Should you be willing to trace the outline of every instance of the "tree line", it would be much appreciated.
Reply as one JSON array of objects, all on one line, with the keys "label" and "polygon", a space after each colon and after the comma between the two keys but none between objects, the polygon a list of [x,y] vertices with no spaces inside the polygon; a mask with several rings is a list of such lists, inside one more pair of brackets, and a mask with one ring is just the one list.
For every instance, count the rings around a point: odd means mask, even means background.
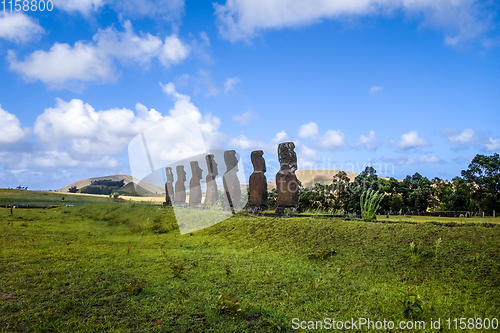
[{"label": "tree line", "polygon": [[[386,179],[378,177],[374,168],[369,166],[351,182],[346,172],[340,171],[334,176],[331,184],[316,184],[311,188],[304,188],[299,185],[299,210],[327,210],[347,214],[351,213],[360,214],[361,210],[360,201],[362,194],[371,189],[384,195],[380,203],[379,213],[388,214],[407,214],[430,211],[467,211],[480,214],[492,215],[493,211],[500,213],[500,156],[496,153],[490,156],[476,155],[466,170],[461,171],[461,176],[454,177],[450,182],[436,177],[431,180],[417,173],[407,176],[401,181],[394,178]],[[276,190],[269,192],[269,203],[271,207],[275,201]]]}]

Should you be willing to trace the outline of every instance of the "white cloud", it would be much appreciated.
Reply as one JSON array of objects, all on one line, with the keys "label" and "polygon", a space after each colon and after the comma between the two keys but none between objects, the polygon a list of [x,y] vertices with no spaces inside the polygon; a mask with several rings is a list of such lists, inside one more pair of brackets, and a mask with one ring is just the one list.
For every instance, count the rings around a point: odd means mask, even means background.
[{"label": "white cloud", "polygon": [[315,146],[318,148],[327,149],[336,149],[344,147],[346,145],[345,136],[340,130],[328,130],[324,135],[320,137],[318,141],[315,142]]},{"label": "white cloud", "polygon": [[423,25],[444,29],[446,35],[445,42],[452,45],[478,37],[493,26],[494,13],[487,11],[487,5],[477,0],[339,0],[335,1],[325,0],[308,1],[294,0],[277,0],[273,1],[261,0],[227,0],[224,5],[214,3],[215,13],[220,34],[231,41],[253,38],[260,30],[278,29],[315,24],[325,19],[343,20],[366,16],[394,14],[401,11],[417,18],[423,18]]},{"label": "white cloud", "polygon": [[33,19],[21,12],[0,11],[0,39],[2,38],[17,43],[23,43],[39,39],[40,35],[44,33],[44,29]]},{"label": "white cloud", "polygon": [[84,15],[87,15],[98,10],[99,8],[103,6],[105,2],[102,0],[53,0],[54,8],[57,8],[59,10],[69,12],[78,12]]},{"label": "white cloud", "polygon": [[227,78],[225,83],[224,86],[224,92],[227,94],[229,91],[234,90],[234,86],[238,83],[242,82],[241,81],[238,77],[234,77],[232,78]]},{"label": "white cloud", "polygon": [[380,142],[376,135],[374,131],[370,131],[370,132],[367,138],[363,135],[361,135],[356,144],[356,147],[362,147],[370,151],[376,151],[379,147]]},{"label": "white cloud", "polygon": [[218,132],[221,123],[221,119],[209,113],[203,116],[195,105],[191,101],[190,96],[178,93],[173,83],[169,83],[164,85],[160,83],[163,92],[170,96],[174,103],[174,108],[169,110],[169,115],[172,117],[176,117],[192,113],[196,113],[196,119],[199,125],[207,148],[210,149],[215,149],[223,147],[227,137],[225,134]]},{"label": "white cloud", "polygon": [[129,17],[156,17],[158,16],[164,19],[176,20],[180,19],[184,11],[184,0],[108,0],[107,2],[119,12]]},{"label": "white cloud", "polygon": [[32,153],[24,152],[10,152],[0,154],[0,163],[10,168],[13,173],[29,170],[35,173],[34,169],[43,168],[79,167],[90,168],[113,168],[118,166],[119,162],[114,158],[107,156],[100,156],[96,155],[90,156],[84,156],[59,150],[48,150],[46,151],[40,151]]},{"label": "white cloud", "polygon": [[25,128],[23,129],[19,120],[16,116],[2,109],[0,104],[0,144],[10,144],[18,142],[24,139],[28,133],[28,129]]},{"label": "white cloud", "polygon": [[500,150],[500,139],[496,139],[496,140],[492,138],[489,138],[489,143],[488,143],[485,145],[487,150],[490,151]]},{"label": "white cloud", "polygon": [[301,169],[314,169],[317,164],[321,159],[320,157],[315,150],[308,147],[304,145],[299,142],[296,142],[297,152],[297,159],[298,167]]},{"label": "white cloud", "polygon": [[443,161],[438,157],[434,155],[432,156],[423,155],[419,157],[419,162],[422,163],[439,163]]},{"label": "white cloud", "polygon": [[137,116],[132,110],[115,108],[103,111],[97,111],[89,104],[77,99],[66,102],[58,98],[54,108],[48,108],[36,119],[33,130],[41,142],[48,144],[53,147],[69,148],[71,152],[81,154],[117,154],[122,152],[124,148],[133,137],[162,119],[161,113],[153,109],[148,111],[146,107],[140,103],[136,104]]},{"label": "white cloud", "polygon": [[462,132],[458,134],[454,134],[449,136],[448,138],[451,143],[465,145],[474,143],[476,139],[476,135],[474,131],[472,129],[468,128],[469,129],[466,129]]},{"label": "white cloud", "polygon": [[245,112],[240,115],[235,115],[232,117],[234,121],[239,123],[242,125],[246,125],[250,123],[253,119],[258,119],[258,115],[255,114],[251,111],[247,111],[249,112]]},{"label": "white cloud", "polygon": [[318,133],[318,125],[314,122],[309,122],[311,123],[304,124],[300,127],[298,133],[298,137],[301,138],[315,137]]},{"label": "white cloud", "polygon": [[375,95],[377,92],[382,90],[382,87],[373,86],[375,87],[371,87],[370,92],[371,95]]},{"label": "white cloud", "polygon": [[117,80],[118,74],[113,61],[117,60],[123,64],[129,64],[138,63],[144,66],[148,66],[153,58],[158,58],[162,65],[166,67],[178,63],[187,57],[189,50],[187,46],[180,41],[176,35],[171,35],[162,42],[159,37],[148,34],[136,35],[129,20],[123,23],[124,32],[120,32],[112,27],[97,32],[93,37],[93,42],[79,41],[73,45],[57,43],[48,51],[37,50],[20,62],[13,51],[9,51],[7,59],[9,60],[11,69],[19,73],[28,81],[40,81],[48,85],[52,89],[59,89],[66,88],[79,89],[84,82],[113,82]]},{"label": "white cloud", "polygon": [[245,135],[239,135],[238,137],[231,139],[230,144],[229,142],[229,147],[239,149],[245,150],[262,149],[265,145],[265,143],[247,138]]},{"label": "white cloud", "polygon": [[273,143],[278,144],[284,142],[285,142],[290,139],[289,138],[287,134],[283,129],[282,131],[277,133],[275,137],[270,141]]},{"label": "white cloud", "polygon": [[409,133],[405,134],[402,135],[401,139],[397,144],[394,140],[390,140],[389,143],[390,146],[395,146],[404,151],[409,150],[414,148],[425,147],[432,145],[426,140],[418,136],[418,132],[416,131],[410,131]]}]

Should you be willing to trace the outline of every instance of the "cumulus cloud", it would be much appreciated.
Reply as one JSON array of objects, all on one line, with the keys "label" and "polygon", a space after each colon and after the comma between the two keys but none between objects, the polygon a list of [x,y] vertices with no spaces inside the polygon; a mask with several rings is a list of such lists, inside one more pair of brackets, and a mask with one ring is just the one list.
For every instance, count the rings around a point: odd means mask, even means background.
[{"label": "cumulus cloud", "polygon": [[282,131],[277,133],[273,139],[272,140],[271,139],[272,143],[278,144],[284,142],[285,142],[290,139],[289,138],[287,134],[283,129]]},{"label": "cumulus cloud", "polygon": [[370,93],[371,95],[375,95],[377,92],[382,90],[382,87],[379,87],[375,86],[370,89]]},{"label": "cumulus cloud", "polygon": [[224,92],[227,94],[229,91],[234,90],[234,86],[238,83],[242,82],[241,81],[238,77],[234,77],[232,78],[227,78],[225,83],[224,86]]},{"label": "cumulus cloud", "polygon": [[28,132],[28,128],[22,128],[21,124],[18,118],[14,115],[2,109],[0,104],[0,144],[10,144],[18,142],[24,139]]},{"label": "cumulus cloud", "polygon": [[250,123],[252,120],[257,119],[258,119],[258,115],[252,112],[253,111],[247,111],[249,112],[245,112],[240,115],[235,115],[232,117],[234,121],[242,125],[246,125]]},{"label": "cumulus cloud", "polygon": [[69,102],[57,98],[55,107],[46,109],[35,121],[33,131],[38,137],[40,141],[55,147],[69,148],[73,153],[84,154],[117,154],[122,152],[124,148],[133,137],[159,121],[162,117],[160,113],[153,109],[149,110],[139,102],[136,106],[137,114],[133,111],[125,108],[121,109],[116,108],[103,111],[97,111],[89,104],[75,98]]},{"label": "cumulus cloud", "polygon": [[40,35],[44,33],[44,29],[32,18],[21,12],[0,11],[0,39],[5,39],[15,43],[23,43],[39,39]]},{"label": "cumulus cloud", "polygon": [[215,149],[223,147],[226,140],[227,136],[219,132],[218,129],[221,123],[221,119],[209,113],[202,115],[198,108],[191,102],[190,96],[178,93],[173,83],[169,83],[164,85],[160,83],[163,92],[170,96],[174,103],[174,108],[169,110],[169,115],[172,117],[176,117],[193,113],[196,115],[196,120],[200,127],[206,147],[210,149]]},{"label": "cumulus cloud", "polygon": [[393,141],[395,140],[390,140],[389,143],[390,146],[394,146],[399,148],[399,149],[404,151],[416,148],[422,147],[426,147],[431,145],[428,141],[418,136],[418,131],[410,131],[409,133],[403,134],[400,141],[398,142]]},{"label": "cumulus cloud", "polygon": [[305,2],[300,0],[279,0],[275,1],[259,0],[227,0],[224,5],[214,3],[215,13],[220,34],[231,41],[251,39],[260,31],[310,25],[320,22],[325,19],[333,19],[340,20],[366,16],[381,15],[402,12],[423,19],[423,25],[443,29],[446,35],[445,42],[451,45],[476,38],[493,27],[493,21],[494,13],[487,10],[487,6],[478,0],[466,0],[462,1],[448,0],[349,0],[341,0],[337,1],[321,0]]},{"label": "cumulus cloud", "polygon": [[262,148],[266,145],[263,142],[247,138],[245,135],[240,135],[235,138],[232,138],[228,145],[232,148],[233,148],[245,150],[264,149]]},{"label": "cumulus cloud", "polygon": [[476,136],[475,132],[472,129],[468,128],[462,132],[457,134],[453,134],[448,137],[448,138],[451,143],[458,144],[466,145],[469,144],[474,143]]},{"label": "cumulus cloud", "polygon": [[311,123],[304,124],[299,128],[298,135],[299,138],[306,138],[315,137],[318,133],[318,125],[314,122],[309,122]]},{"label": "cumulus cloud", "polygon": [[366,149],[370,151],[376,151],[379,147],[380,142],[376,135],[374,131],[370,131],[370,132],[367,138],[363,135],[361,135],[356,144],[356,147],[361,147]]},{"label": "cumulus cloud", "polygon": [[341,148],[345,146],[346,146],[345,135],[339,130],[328,130],[324,135],[320,137],[318,141],[315,142],[315,146],[318,148],[331,150]]},{"label": "cumulus cloud", "polygon": [[496,139],[496,140],[492,138],[489,138],[489,144],[488,142],[485,146],[488,151],[495,151],[500,150],[500,139]]},{"label": "cumulus cloud", "polygon": [[314,168],[314,167],[321,159],[320,157],[315,150],[308,147],[297,141],[296,143],[297,151],[297,162],[300,169],[309,169]]},{"label": "cumulus cloud", "polygon": [[65,43],[55,43],[49,51],[37,50],[20,61],[14,51],[9,51],[7,59],[10,63],[10,69],[19,73],[28,81],[40,81],[48,85],[50,89],[61,89],[66,88],[79,89],[84,82],[113,82],[117,80],[118,75],[115,64],[115,60],[125,65],[137,63],[147,67],[154,58],[158,59],[163,66],[168,67],[179,63],[189,55],[189,48],[175,35],[168,36],[162,41],[159,37],[146,33],[136,34],[130,21],[125,21],[123,25],[124,31],[120,32],[113,27],[109,27],[103,30],[99,30],[93,37],[92,42],[84,41],[78,41],[72,46]]}]

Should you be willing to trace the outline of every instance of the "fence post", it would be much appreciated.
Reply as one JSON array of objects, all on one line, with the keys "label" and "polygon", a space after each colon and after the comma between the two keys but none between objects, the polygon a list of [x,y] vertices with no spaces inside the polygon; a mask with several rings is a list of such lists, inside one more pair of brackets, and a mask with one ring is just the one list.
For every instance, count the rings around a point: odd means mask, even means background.
[{"label": "fence post", "polygon": [[496,214],[494,213],[496,213],[494,209],[493,212],[493,217],[496,217]]}]

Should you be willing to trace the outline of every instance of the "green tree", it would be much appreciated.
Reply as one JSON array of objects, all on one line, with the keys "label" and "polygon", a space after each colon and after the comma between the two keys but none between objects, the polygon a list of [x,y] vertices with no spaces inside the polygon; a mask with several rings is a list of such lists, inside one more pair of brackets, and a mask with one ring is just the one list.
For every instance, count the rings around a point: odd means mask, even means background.
[{"label": "green tree", "polygon": [[349,200],[351,193],[349,187],[350,180],[345,171],[340,171],[333,177],[332,188],[333,193],[332,200],[332,208],[336,210],[343,210],[344,212],[348,212]]},{"label": "green tree", "polygon": [[432,193],[431,181],[426,177],[421,176],[419,173],[416,173],[412,176],[407,176],[403,181],[404,186],[409,190],[405,193],[403,195],[405,209],[416,212],[425,212],[431,203]]},{"label": "green tree", "polygon": [[500,211],[500,157],[496,152],[494,155],[488,156],[477,154],[469,165],[467,170],[463,170],[461,174],[464,179],[471,185],[471,196],[480,213],[485,212],[491,214],[493,209],[494,210]]},{"label": "green tree", "polygon": [[68,191],[68,192],[73,193],[77,193],[78,190],[76,186],[73,186],[69,188]]}]

